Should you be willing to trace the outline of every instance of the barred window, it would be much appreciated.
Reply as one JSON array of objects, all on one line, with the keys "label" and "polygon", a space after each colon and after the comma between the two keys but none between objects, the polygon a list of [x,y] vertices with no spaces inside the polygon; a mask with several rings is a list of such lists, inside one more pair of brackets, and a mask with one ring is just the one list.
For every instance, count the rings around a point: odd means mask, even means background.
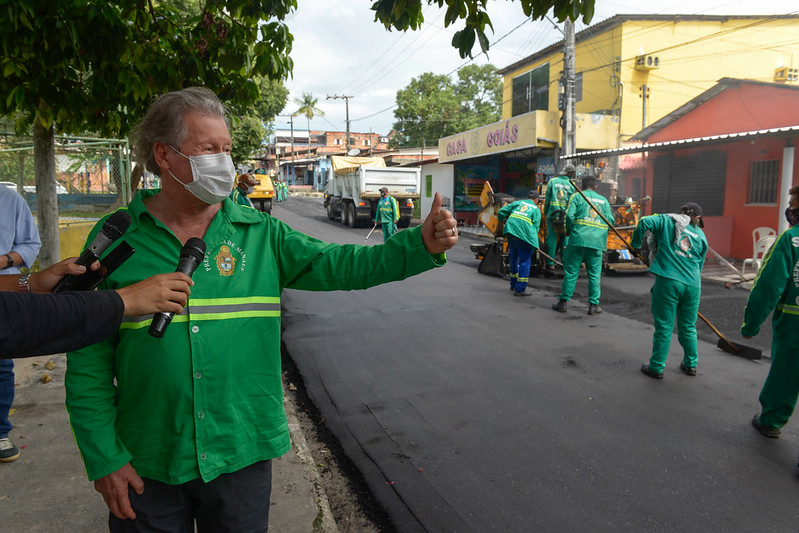
[{"label": "barred window", "polygon": [[749,198],[748,203],[753,204],[777,204],[778,187],[780,176],[779,160],[766,160],[764,161],[752,161],[750,169],[749,192]]}]

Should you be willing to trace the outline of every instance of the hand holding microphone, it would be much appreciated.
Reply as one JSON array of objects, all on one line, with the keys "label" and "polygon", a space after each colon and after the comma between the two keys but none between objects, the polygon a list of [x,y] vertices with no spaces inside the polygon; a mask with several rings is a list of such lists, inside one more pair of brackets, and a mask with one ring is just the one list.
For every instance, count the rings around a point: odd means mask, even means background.
[{"label": "hand holding microphone", "polygon": [[[87,271],[94,262],[98,260],[103,253],[118,239],[123,235],[130,225],[131,218],[127,210],[118,210],[107,219],[99,232],[88,246],[81,254],[75,262],[75,264],[86,267]],[[66,274],[55,286],[52,291],[54,293],[69,290],[76,290],[82,288],[82,283],[81,276]]]},{"label": "hand holding microphone", "polygon": [[[186,243],[181,250],[178,265],[176,271],[191,277],[196,269],[203,260],[205,254],[206,246],[205,242],[199,238],[191,238]],[[160,313],[156,313],[153,317],[151,325],[148,331],[151,336],[158,338],[162,337],[168,325],[171,323],[174,313],[170,312],[164,312]]]}]

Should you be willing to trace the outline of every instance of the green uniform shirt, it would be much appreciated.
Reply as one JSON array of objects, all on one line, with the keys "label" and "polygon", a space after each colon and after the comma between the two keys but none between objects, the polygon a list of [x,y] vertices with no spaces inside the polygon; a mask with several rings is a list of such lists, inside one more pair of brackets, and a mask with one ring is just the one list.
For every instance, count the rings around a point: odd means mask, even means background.
[{"label": "green uniform shirt", "polygon": [[764,258],[747,301],[744,313],[744,321],[740,331],[745,336],[750,337],[758,334],[761,325],[773,309],[775,325],[782,320],[799,318],[799,225],[795,225],[781,234],[767,253]]},{"label": "green uniform shirt", "polygon": [[613,215],[609,203],[604,197],[592,190],[588,189],[582,192],[589,199],[590,204],[578,193],[571,196],[566,210],[565,227],[569,246],[577,246],[605,251],[607,247],[607,236],[609,228],[598,212],[608,221],[613,221]]},{"label": "green uniform shirt", "polygon": [[498,213],[498,219],[505,223],[503,230],[503,235],[510,235],[526,242],[537,249],[539,245],[538,232],[541,218],[541,214],[537,205],[531,200],[525,199],[503,206]]},{"label": "green uniform shirt", "polygon": [[229,196],[231,200],[240,205],[247,207],[253,207],[252,201],[248,198],[247,194],[237,187],[236,187]]},{"label": "green uniform shirt", "polygon": [[396,223],[400,217],[400,211],[398,203],[392,196],[387,195],[386,197],[379,200],[376,207],[375,221],[381,223],[386,223],[391,222]]},{"label": "green uniform shirt", "polygon": [[569,199],[576,191],[567,176],[558,176],[550,180],[547,185],[544,214],[548,216],[553,212],[559,210],[566,210]]},{"label": "green uniform shirt", "polygon": [[[174,318],[161,340],[147,334],[152,317],[125,318],[116,337],[69,354],[66,382],[68,416],[90,480],[115,472],[129,461],[141,476],[176,485],[199,477],[206,482],[259,461],[279,457],[291,447],[282,398],[280,345],[281,317],[280,295],[284,288],[321,291],[361,289],[411,276],[446,263],[444,255],[431,256],[424,247],[419,227],[398,234],[381,246],[341,245],[326,243],[293,230],[281,221],[253,209],[243,209],[226,198],[203,238],[207,245],[206,256],[193,275],[194,284],[186,310]],[[133,222],[122,238],[136,249],[136,253],[105,281],[101,289],[122,287],[155,274],[175,271],[182,244],[169,229],[149,214],[142,200],[158,191],[140,191],[128,207]],[[102,220],[88,237],[89,243],[100,228]]]},{"label": "green uniform shirt", "polygon": [[675,222],[670,216],[661,214],[643,217],[639,221],[632,235],[631,244],[634,248],[641,248],[646,231],[651,231],[657,242],[657,252],[649,268],[653,274],[676,280],[694,287],[701,287],[701,273],[708,248],[708,244],[702,229],[697,226],[689,224],[683,231],[679,238],[679,242],[676,242]]}]

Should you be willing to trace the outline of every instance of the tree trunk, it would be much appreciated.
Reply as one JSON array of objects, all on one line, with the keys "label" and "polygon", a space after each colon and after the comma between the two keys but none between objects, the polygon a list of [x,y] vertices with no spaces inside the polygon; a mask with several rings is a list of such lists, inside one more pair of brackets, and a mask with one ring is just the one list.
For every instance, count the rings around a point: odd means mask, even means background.
[{"label": "tree trunk", "polygon": [[54,132],[52,124],[49,128],[44,128],[38,120],[34,120],[33,132],[34,136],[34,162],[36,182],[36,190],[37,220],[42,246],[39,256],[39,264],[42,269],[60,261],[60,248],[58,218],[58,208],[56,188],[55,158],[54,147]]}]

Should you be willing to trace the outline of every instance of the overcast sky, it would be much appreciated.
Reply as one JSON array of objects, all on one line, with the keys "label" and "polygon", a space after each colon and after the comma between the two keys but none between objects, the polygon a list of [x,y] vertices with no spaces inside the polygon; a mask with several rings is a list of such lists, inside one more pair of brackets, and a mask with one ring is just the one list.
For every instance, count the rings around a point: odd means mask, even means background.
[{"label": "overcast sky", "polygon": [[[433,5],[424,9],[425,22],[419,31],[387,32],[380,23],[375,22],[370,0],[298,0],[298,10],[286,20],[295,39],[291,56],[294,61],[293,77],[285,83],[291,92],[284,114],[294,113],[299,106],[294,100],[306,92],[312,92],[325,116],[314,118],[310,124],[311,130],[346,131],[345,99],[326,99],[335,95],[354,96],[349,101],[350,131],[388,134],[394,122],[393,108],[397,91],[407,86],[413,78],[425,72],[452,74],[467,63],[450,44],[453,33],[463,26],[456,24],[444,29],[444,12]],[[519,3],[506,0],[489,0],[488,13],[494,25],[494,33],[487,32],[491,45],[488,55],[476,55],[474,61],[478,64],[491,63],[501,69],[563,38],[550,20],[526,22]],[[618,14],[691,14],[742,15],[799,13],[799,4],[794,0],[660,0],[656,3],[637,0],[597,0],[592,25]],[[301,116],[294,119],[295,130],[307,130],[307,120]],[[275,124],[278,129],[289,129],[289,118],[278,118]],[[579,32],[587,27],[579,20],[574,27]],[[645,8],[646,4],[658,4],[657,11]]]}]

